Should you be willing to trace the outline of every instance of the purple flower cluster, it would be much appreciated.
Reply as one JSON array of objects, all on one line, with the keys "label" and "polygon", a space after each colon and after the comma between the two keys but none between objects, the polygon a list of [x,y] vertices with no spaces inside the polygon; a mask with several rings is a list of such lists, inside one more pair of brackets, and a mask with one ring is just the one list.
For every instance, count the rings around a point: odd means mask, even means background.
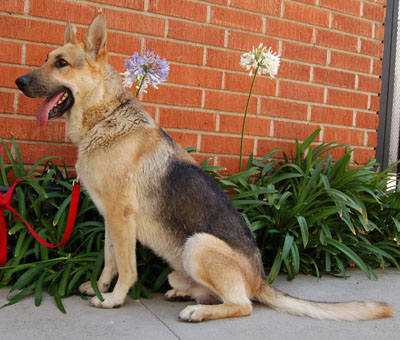
[{"label": "purple flower cluster", "polygon": [[157,89],[157,85],[165,82],[169,72],[169,65],[166,59],[162,59],[152,51],[147,51],[140,55],[136,52],[126,60],[124,66],[128,69],[122,74],[123,78],[123,83],[125,87],[131,87],[135,83],[136,92],[135,90],[136,97],[142,90],[144,93],[149,84],[150,84]]}]

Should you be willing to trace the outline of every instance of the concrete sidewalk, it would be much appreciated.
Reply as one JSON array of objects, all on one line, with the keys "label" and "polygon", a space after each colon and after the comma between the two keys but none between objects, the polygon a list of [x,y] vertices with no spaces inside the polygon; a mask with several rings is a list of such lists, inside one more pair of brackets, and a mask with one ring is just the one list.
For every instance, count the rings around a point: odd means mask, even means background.
[{"label": "concrete sidewalk", "polygon": [[[326,276],[319,280],[301,275],[290,283],[282,275],[273,285],[296,297],[325,301],[366,300],[379,300],[389,302],[397,312],[393,318],[362,322],[346,322],[320,321],[288,315],[271,310],[261,305],[255,304],[253,314],[247,317],[204,322],[195,324],[178,322],[179,311],[185,307],[188,303],[164,301],[162,295],[156,294],[149,300],[144,299],[137,301],[127,298],[126,302],[120,309],[104,310],[90,307],[89,302],[77,297],[62,299],[68,314],[60,314],[52,298],[46,295],[40,307],[35,307],[32,295],[26,298],[15,305],[0,309],[0,340],[23,340],[68,339],[79,340],[94,339],[98,340],[107,339],[156,339],[201,339],[233,340],[260,339],[279,340],[294,339],[320,340],[339,339],[343,340],[362,339],[394,340],[400,338],[400,273],[395,269],[377,271],[380,280],[368,280],[362,272],[353,269],[348,272],[351,277],[346,280]],[[6,303],[7,290],[3,289],[0,292],[0,305]]]}]

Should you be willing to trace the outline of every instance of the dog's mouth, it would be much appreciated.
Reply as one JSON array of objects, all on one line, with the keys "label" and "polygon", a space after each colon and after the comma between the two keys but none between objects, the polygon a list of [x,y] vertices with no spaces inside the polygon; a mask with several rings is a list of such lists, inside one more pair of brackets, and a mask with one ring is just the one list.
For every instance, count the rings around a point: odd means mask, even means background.
[{"label": "dog's mouth", "polygon": [[43,104],[41,104],[37,111],[37,120],[39,125],[43,126],[47,123],[48,119],[53,119],[62,116],[66,112],[72,107],[74,103],[74,99],[72,94],[69,89],[65,88],[66,89],[57,94],[51,97],[47,98]]}]

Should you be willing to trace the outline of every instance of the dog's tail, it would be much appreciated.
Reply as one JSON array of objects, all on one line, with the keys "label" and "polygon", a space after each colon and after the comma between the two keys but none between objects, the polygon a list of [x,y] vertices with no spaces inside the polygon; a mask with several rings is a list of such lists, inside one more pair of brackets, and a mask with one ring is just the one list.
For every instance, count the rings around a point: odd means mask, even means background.
[{"label": "dog's tail", "polygon": [[383,302],[341,302],[337,303],[321,302],[317,302],[299,299],[291,296],[270,285],[265,280],[259,294],[256,297],[258,301],[273,309],[284,312],[300,316],[305,316],[316,319],[353,321],[360,320],[368,320],[389,317],[394,314],[393,308],[389,305]]}]

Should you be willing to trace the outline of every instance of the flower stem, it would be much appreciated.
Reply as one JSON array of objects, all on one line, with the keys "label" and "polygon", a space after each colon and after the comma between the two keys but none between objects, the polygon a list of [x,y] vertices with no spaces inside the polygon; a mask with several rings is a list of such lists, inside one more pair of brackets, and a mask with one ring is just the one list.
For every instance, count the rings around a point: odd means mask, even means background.
[{"label": "flower stem", "polygon": [[145,80],[145,76],[143,76],[142,80],[138,89],[137,90],[136,92],[135,90],[135,98],[137,98],[143,85]]},{"label": "flower stem", "polygon": [[248,110],[251,97],[255,82],[256,79],[259,66],[257,66],[255,70],[255,72],[251,86],[247,102],[243,120],[242,131],[241,136],[240,153],[240,157],[239,170],[241,173],[242,169],[242,164],[243,148],[244,134],[246,121],[247,115]]}]

